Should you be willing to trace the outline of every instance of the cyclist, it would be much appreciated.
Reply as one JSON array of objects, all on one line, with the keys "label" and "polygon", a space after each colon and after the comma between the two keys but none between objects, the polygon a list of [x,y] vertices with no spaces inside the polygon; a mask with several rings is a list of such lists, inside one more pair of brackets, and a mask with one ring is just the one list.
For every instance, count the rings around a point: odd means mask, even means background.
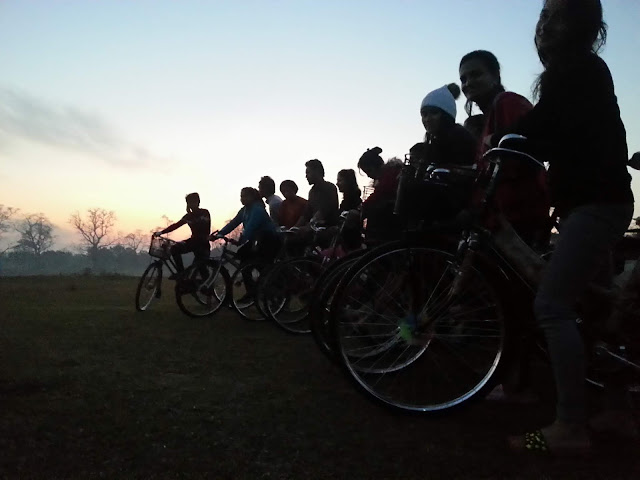
[{"label": "cyclist", "polygon": [[[483,113],[485,121],[478,147],[476,167],[480,173],[489,166],[482,160],[482,155],[489,149],[486,139],[498,131],[503,131],[532,109],[531,103],[521,95],[505,90],[501,80],[501,69],[497,58],[490,52],[483,50],[477,50],[464,55],[460,62],[459,69],[462,91],[467,99],[465,107],[467,114],[472,115],[473,105],[477,105]],[[523,240],[528,243],[545,242],[551,229],[549,213],[550,204],[546,172],[533,170],[527,165],[505,165],[502,176],[503,181],[494,195],[494,203],[497,208],[513,226]],[[476,199],[482,197],[482,192],[477,191],[473,194]],[[489,226],[496,223],[496,219],[486,219]]]},{"label": "cyclist", "polygon": [[198,193],[191,193],[185,196],[187,213],[177,222],[160,231],[154,233],[154,236],[159,236],[163,234],[171,232],[186,224],[191,228],[192,236],[188,239],[177,243],[172,246],[170,251],[176,266],[177,274],[172,274],[168,279],[174,279],[178,274],[184,270],[182,258],[182,254],[193,252],[196,260],[201,259],[206,259],[209,255],[210,250],[209,237],[211,221],[209,211],[199,207],[200,203],[200,198]]},{"label": "cyclist", "polygon": [[382,149],[378,146],[364,152],[358,161],[357,167],[373,180],[374,191],[363,201],[361,208],[362,219],[367,221],[366,234],[369,239],[374,238],[381,240],[389,236],[395,237],[398,230],[402,227],[397,217],[393,213],[399,177],[402,167],[402,163],[399,159],[393,158],[386,162],[381,158]]},{"label": "cyclist", "polygon": [[[544,332],[554,374],[557,393],[556,421],[539,431],[510,439],[511,448],[520,450],[539,448],[557,452],[584,452],[589,450],[590,442],[586,426],[585,349],[576,322],[575,304],[614,245],[628,228],[633,210],[633,198],[627,166],[628,155],[625,129],[621,119],[611,75],[606,63],[596,54],[607,38],[600,0],[546,0],[537,23],[535,41],[538,54],[544,69],[536,84],[538,104],[507,131],[524,135],[530,140],[536,155],[550,163],[549,174],[553,203],[561,214],[560,235],[537,292],[534,308],[537,319]],[[494,144],[504,131],[490,138]]]},{"label": "cyclist", "polygon": [[324,180],[324,168],[321,162],[315,158],[305,163],[306,170],[305,174],[308,182],[312,187],[309,192],[307,208],[304,214],[299,220],[297,226],[302,227],[313,221],[316,223],[321,223],[327,226],[332,226],[337,223],[339,214],[338,209],[338,198],[336,186],[328,181]]},{"label": "cyclist", "polygon": [[290,228],[296,225],[299,219],[304,213],[307,207],[307,200],[297,195],[298,187],[296,183],[292,180],[284,180],[280,185],[280,190],[284,198],[284,199],[279,209],[279,224],[286,228]]},{"label": "cyclist", "polygon": [[[342,231],[341,239],[342,239],[341,245],[345,252],[359,249],[362,245],[361,222],[360,209],[362,202],[361,191],[357,183],[355,173],[353,169],[343,169],[338,172],[336,184],[338,189],[343,195],[342,201],[339,206],[340,214],[348,213]],[[343,256],[339,252],[338,256]]]},{"label": "cyclist", "polygon": [[[276,257],[281,244],[275,225],[267,213],[261,194],[257,189],[250,187],[241,188],[240,199],[243,206],[238,212],[236,216],[217,232],[211,235],[211,241],[226,235],[242,224],[243,230],[238,240],[231,242],[239,246],[236,255],[243,264],[253,261],[269,263]],[[255,294],[255,285],[252,279],[246,276],[245,280],[246,294],[238,302],[247,303]]]},{"label": "cyclist", "polygon": [[260,180],[258,186],[258,191],[269,207],[269,214],[273,222],[277,225],[279,221],[278,216],[279,209],[283,200],[279,196],[275,194],[275,182],[270,176],[263,176]]},{"label": "cyclist", "polygon": [[[455,122],[457,113],[456,100],[460,95],[460,88],[454,83],[439,88],[427,94],[420,105],[420,113],[425,132],[425,142],[414,145],[410,150],[412,163],[419,159],[431,165],[464,166],[470,167],[476,161],[477,141],[470,131]],[[436,220],[451,220],[468,202],[474,177],[456,175],[450,177],[444,184],[439,182],[421,182],[418,186],[412,204],[420,207],[420,217],[429,224]]]},{"label": "cyclist", "polygon": [[359,209],[359,208],[362,203],[361,195],[362,193],[357,183],[355,173],[353,169],[343,169],[338,172],[336,184],[337,188],[344,195],[339,207],[340,212],[342,212]]}]

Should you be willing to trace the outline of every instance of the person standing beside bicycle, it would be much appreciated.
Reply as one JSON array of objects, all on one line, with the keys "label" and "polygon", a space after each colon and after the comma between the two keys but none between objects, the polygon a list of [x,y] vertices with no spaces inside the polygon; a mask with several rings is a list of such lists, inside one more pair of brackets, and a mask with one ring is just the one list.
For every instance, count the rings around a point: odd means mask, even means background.
[{"label": "person standing beside bicycle", "polygon": [[549,163],[549,176],[553,205],[560,214],[559,237],[538,289],[534,305],[535,315],[545,335],[554,375],[557,394],[556,418],[553,423],[537,431],[509,439],[511,448],[521,451],[536,449],[560,453],[586,453],[591,446],[587,428],[587,418],[585,348],[576,323],[576,303],[629,225],[633,212],[633,197],[627,165],[628,155],[625,128],[621,119],[611,74],[606,63],[596,54],[606,41],[606,29],[600,0],[545,0],[536,28],[535,45],[544,70],[536,83],[537,105],[511,128],[493,135],[488,143],[495,145],[504,133],[516,133],[527,137],[535,155]]},{"label": "person standing beside bicycle", "polygon": [[201,259],[206,259],[209,255],[210,250],[209,237],[211,223],[209,210],[198,207],[200,204],[200,198],[198,193],[190,193],[185,197],[187,213],[178,221],[160,231],[154,233],[154,236],[159,236],[173,231],[186,224],[191,228],[192,236],[188,239],[174,244],[171,248],[170,252],[176,265],[177,273],[170,276],[169,279],[172,280],[185,269],[182,259],[182,255],[186,253],[193,252],[196,260]]}]

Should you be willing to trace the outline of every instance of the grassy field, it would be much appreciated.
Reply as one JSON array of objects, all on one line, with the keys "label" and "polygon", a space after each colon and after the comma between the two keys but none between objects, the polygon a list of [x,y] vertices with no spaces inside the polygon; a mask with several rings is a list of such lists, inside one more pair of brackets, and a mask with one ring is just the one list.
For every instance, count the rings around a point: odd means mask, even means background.
[{"label": "grassy field", "polygon": [[590,459],[551,459],[546,457],[513,455],[506,449],[506,434],[520,432],[553,418],[552,399],[543,395],[543,406],[509,406],[487,401],[438,418],[395,414],[374,405],[356,391],[342,373],[324,358],[309,337],[288,336],[269,323],[248,323],[227,309],[211,319],[195,320],[185,316],[177,309],[170,288],[150,312],[137,313],[132,305],[137,279],[81,277],[0,278],[0,478],[234,478],[261,479],[371,478],[424,479],[479,478],[564,479],[640,478],[639,446],[608,437],[595,437],[597,450]]}]

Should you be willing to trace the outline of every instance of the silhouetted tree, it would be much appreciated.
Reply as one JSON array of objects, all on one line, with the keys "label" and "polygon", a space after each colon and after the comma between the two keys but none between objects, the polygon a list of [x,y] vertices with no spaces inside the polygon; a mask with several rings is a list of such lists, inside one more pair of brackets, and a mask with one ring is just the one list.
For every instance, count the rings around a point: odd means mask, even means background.
[{"label": "silhouetted tree", "polygon": [[87,252],[93,266],[96,266],[99,251],[112,245],[117,243],[117,239],[111,237],[112,230],[115,224],[116,216],[113,211],[109,211],[99,208],[92,208],[87,210],[87,216],[83,219],[78,212],[72,214],[69,221],[80,234],[82,238],[82,246]]},{"label": "silhouetted tree", "polygon": [[121,244],[125,247],[129,248],[133,250],[137,253],[144,248],[144,242],[149,240],[148,236],[138,229],[134,232],[128,234],[123,237]]},{"label": "silhouetted tree", "polygon": [[[13,207],[6,206],[0,203],[0,241],[2,238],[3,234],[9,231],[12,225],[11,220],[13,216],[17,213],[18,209]],[[4,249],[0,247],[0,256],[10,248],[6,246]]]},{"label": "silhouetted tree", "polygon": [[15,230],[21,235],[15,248],[19,251],[23,251],[32,253],[37,257],[52,247],[53,243],[53,226],[44,214],[41,213],[37,214],[32,214],[28,215],[16,225]]}]

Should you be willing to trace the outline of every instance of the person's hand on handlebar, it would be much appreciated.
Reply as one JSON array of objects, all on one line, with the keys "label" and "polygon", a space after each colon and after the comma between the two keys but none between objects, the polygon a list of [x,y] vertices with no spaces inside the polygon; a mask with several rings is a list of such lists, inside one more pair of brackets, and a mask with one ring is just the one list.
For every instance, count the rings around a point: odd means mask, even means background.
[{"label": "person's hand on handlebar", "polygon": [[637,170],[640,170],[640,152],[636,152],[631,158],[628,163],[629,166]]}]

